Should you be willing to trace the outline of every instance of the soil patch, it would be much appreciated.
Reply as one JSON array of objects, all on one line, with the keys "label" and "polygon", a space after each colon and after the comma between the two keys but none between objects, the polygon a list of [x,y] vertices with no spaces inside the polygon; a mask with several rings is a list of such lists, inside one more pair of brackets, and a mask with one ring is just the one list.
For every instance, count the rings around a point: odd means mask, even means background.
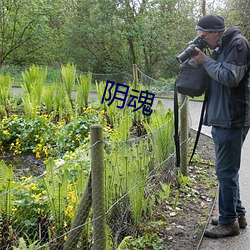
[{"label": "soil patch", "polygon": [[[213,142],[211,138],[201,133],[197,148],[197,152],[194,157],[193,162],[188,169],[188,178],[182,177],[173,177],[171,184],[171,191],[167,199],[155,206],[154,215],[152,219],[153,223],[145,228],[145,230],[140,230],[142,235],[147,232],[156,233],[163,243],[163,248],[157,248],[153,247],[147,248],[153,250],[157,249],[176,250],[193,250],[198,249],[210,214],[214,204],[217,190],[217,181],[215,173],[214,162],[215,158]],[[7,165],[11,163],[14,167],[15,177],[18,178],[22,176],[37,176],[43,173],[45,169],[42,159],[36,159],[33,154],[23,154],[18,156],[5,156],[4,159]],[[192,149],[196,133],[192,129],[190,132],[190,152]],[[177,176],[175,172],[173,176]]]},{"label": "soil patch", "polygon": [[0,160],[4,160],[5,164],[8,165],[12,165],[13,169],[14,175],[15,180],[19,180],[21,176],[22,177],[38,176],[44,173],[45,169],[45,166],[43,162],[43,159],[40,159],[36,158],[34,154],[30,153],[24,153],[17,155],[13,155],[13,153],[8,152],[10,153],[5,153],[5,155],[0,157]]},{"label": "soil patch", "polygon": [[[162,235],[164,245],[163,249],[172,250],[182,250],[180,249],[191,250],[198,249],[202,239],[210,213],[213,208],[217,191],[217,181],[214,164],[215,161],[214,146],[212,139],[205,135],[201,134],[197,148],[197,152],[194,158],[193,164],[190,164],[188,174],[189,182],[180,184],[180,180],[176,181],[175,186],[171,187],[171,190],[175,190],[171,195],[169,202],[166,202],[157,208],[158,214],[162,214],[167,222],[167,226],[163,227],[159,227],[159,235]],[[196,132],[191,131],[191,138],[190,147],[192,148]]]}]

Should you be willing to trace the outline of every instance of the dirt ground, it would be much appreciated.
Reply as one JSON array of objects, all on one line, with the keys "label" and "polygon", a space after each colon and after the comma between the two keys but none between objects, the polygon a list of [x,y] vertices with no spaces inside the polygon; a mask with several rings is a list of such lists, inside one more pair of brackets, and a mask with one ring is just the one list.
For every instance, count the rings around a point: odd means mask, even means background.
[{"label": "dirt ground", "polygon": [[[214,204],[217,190],[217,183],[214,166],[214,146],[211,138],[203,134],[201,134],[197,148],[197,152],[192,163],[189,167],[188,174],[189,179],[185,185],[180,185],[177,179],[171,183],[171,190],[175,190],[170,195],[169,199],[164,202],[163,204],[156,206],[155,215],[155,222],[165,222],[161,225],[157,226],[157,235],[161,237],[164,250],[194,250],[199,248],[204,230]],[[35,170],[35,175],[41,174],[44,170],[44,166],[41,160],[37,160],[29,155],[23,155],[14,159],[11,157],[7,160],[16,161],[16,166],[14,170],[17,177],[30,174],[30,169],[19,168],[19,160],[22,167],[24,162]],[[191,139],[190,144],[190,151],[192,149],[196,133],[192,130],[190,134]],[[159,250],[153,247],[144,250]]]},{"label": "dirt ground", "polygon": [[[179,188],[179,200],[176,209],[173,209],[171,202],[160,208],[167,214],[168,227],[162,230],[160,234],[164,235],[163,239],[164,243],[164,250],[192,250],[199,249],[204,231],[211,212],[214,206],[217,189],[217,182],[214,165],[215,156],[214,151],[214,145],[212,139],[205,135],[201,134],[197,148],[197,153],[192,164],[190,164],[188,174],[191,181],[187,184],[185,188]],[[192,149],[195,132],[191,131],[191,141],[190,146]],[[172,199],[174,200],[177,194],[173,194]]]}]

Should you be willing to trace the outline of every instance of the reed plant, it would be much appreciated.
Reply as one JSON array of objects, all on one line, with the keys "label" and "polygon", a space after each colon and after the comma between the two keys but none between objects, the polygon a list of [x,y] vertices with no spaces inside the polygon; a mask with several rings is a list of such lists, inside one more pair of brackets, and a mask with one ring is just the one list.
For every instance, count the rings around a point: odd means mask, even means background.
[{"label": "reed plant", "polygon": [[160,163],[167,159],[173,151],[174,144],[173,137],[174,121],[173,116],[173,112],[169,110],[167,112],[161,101],[158,101],[156,108],[152,113],[150,117],[150,121],[145,123],[145,127],[147,131],[150,135],[151,141],[152,144],[155,157],[156,163]]},{"label": "reed plant", "polygon": [[47,192],[48,198],[48,203],[52,218],[55,228],[53,233],[59,236],[60,235],[64,233],[65,213],[67,209],[67,204],[68,182],[68,177],[66,173],[67,172],[63,173],[59,170],[56,170],[56,166],[53,160],[51,159],[50,158],[46,165],[46,177],[43,179],[45,187]]},{"label": "reed plant", "polygon": [[107,210],[110,211],[107,217],[108,223],[113,232],[113,236],[114,245],[117,246],[122,233],[127,230],[136,230],[141,224],[144,217],[148,211],[148,201],[145,200],[145,189],[149,166],[149,164],[152,158],[149,150],[148,139],[141,139],[137,140],[132,140],[115,142],[111,142],[110,146],[111,150],[110,155],[107,150],[105,173],[105,189]]},{"label": "reed plant", "polygon": [[99,103],[99,107],[101,110],[105,110],[106,112],[106,107],[105,103],[101,103],[104,93],[105,89],[105,82],[101,81],[102,82],[97,82],[96,80],[95,85],[96,83],[96,89]]},{"label": "reed plant", "polygon": [[146,211],[147,209],[145,206],[146,204],[144,199],[145,195],[146,180],[149,172],[149,165],[151,158],[151,154],[148,148],[148,143],[146,139],[142,139],[137,143],[133,143],[131,147],[132,156],[130,170],[127,177],[128,183],[128,192],[130,204],[130,208],[132,213],[135,224],[138,225],[141,223],[142,219],[143,211]]},{"label": "reed plant", "polygon": [[53,110],[54,114],[53,115],[55,120],[58,121],[66,120],[68,122],[72,120],[74,114],[73,110],[72,101],[71,103],[70,98],[66,93],[64,88],[61,84],[57,83],[55,84],[55,88],[53,100]]},{"label": "reed plant", "polygon": [[56,84],[55,83],[53,84],[45,87],[47,88],[44,89],[44,93],[43,100],[45,107],[47,115],[48,114],[50,114],[53,110],[54,97],[55,93]]},{"label": "reed plant", "polygon": [[[134,222],[137,226],[141,221],[143,212],[145,209],[144,193],[149,164],[152,158],[152,150],[150,153],[150,146],[147,138],[143,138],[132,140],[128,140],[128,138],[122,137],[120,133],[115,132],[109,137],[111,138],[110,147],[112,154],[107,151],[106,158],[106,171],[105,175],[106,179],[106,198],[107,208],[112,207],[112,204],[119,200],[123,196],[123,200],[124,206],[120,206],[121,212],[114,208],[115,213],[126,213],[125,211],[131,213]],[[126,119],[120,121],[121,123],[125,123]]]},{"label": "reed plant", "polygon": [[8,73],[5,75],[0,75],[0,115],[7,116],[9,108],[9,98],[11,91],[12,84],[12,80],[10,74]]},{"label": "reed plant", "polygon": [[43,92],[46,81],[47,72],[47,68],[42,68],[35,65],[32,65],[29,69],[22,72],[23,79],[23,83],[21,83],[21,86],[24,92],[23,103],[24,101],[24,110],[26,114],[30,117],[35,118],[36,114],[40,112],[41,102],[42,104]]},{"label": "reed plant", "polygon": [[70,101],[73,103],[72,98],[72,93],[74,89],[76,80],[76,65],[75,65],[71,63],[67,63],[66,66],[61,66],[61,75],[62,85],[66,92],[67,96],[68,96]]},{"label": "reed plant", "polygon": [[91,87],[92,77],[92,73],[90,72],[88,72],[87,75],[85,75],[81,74],[78,79],[78,83],[76,101],[79,112],[80,111],[85,107],[86,109],[88,106],[89,98]]},{"label": "reed plant", "polygon": [[0,214],[5,216],[5,222],[9,223],[12,214],[13,200],[14,199],[13,194],[9,191],[13,188],[14,184],[13,170],[11,165],[7,166],[4,162],[3,160],[1,161],[0,162]]}]

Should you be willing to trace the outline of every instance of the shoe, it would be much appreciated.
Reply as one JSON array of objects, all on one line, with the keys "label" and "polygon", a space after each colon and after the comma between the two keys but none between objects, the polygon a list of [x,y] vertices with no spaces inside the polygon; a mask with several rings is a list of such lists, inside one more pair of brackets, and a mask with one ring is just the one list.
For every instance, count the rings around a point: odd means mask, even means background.
[{"label": "shoe", "polygon": [[[241,214],[243,215],[238,216],[238,221],[240,229],[244,229],[247,225],[247,223],[246,219],[245,214]],[[218,226],[218,219],[216,218],[212,218],[211,220],[211,224],[216,226],[217,224]]]},{"label": "shoe", "polygon": [[224,224],[218,224],[218,225],[213,227],[209,229],[206,229],[204,233],[205,236],[211,238],[221,238],[230,236],[234,236],[239,235],[240,231],[239,225],[238,222],[235,222],[231,224],[222,225]]}]

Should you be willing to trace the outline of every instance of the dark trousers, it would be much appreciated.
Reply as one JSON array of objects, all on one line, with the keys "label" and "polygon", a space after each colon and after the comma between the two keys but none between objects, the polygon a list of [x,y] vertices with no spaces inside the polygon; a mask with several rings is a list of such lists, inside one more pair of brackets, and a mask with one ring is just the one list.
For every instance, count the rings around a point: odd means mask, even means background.
[{"label": "dark trousers", "polygon": [[219,127],[212,127],[212,136],[215,144],[216,162],[216,172],[219,183],[219,224],[230,224],[234,222],[238,216],[246,213],[245,209],[242,204],[240,199],[239,178],[239,173],[241,158],[241,154],[242,146],[250,127],[231,129],[227,129]]}]

